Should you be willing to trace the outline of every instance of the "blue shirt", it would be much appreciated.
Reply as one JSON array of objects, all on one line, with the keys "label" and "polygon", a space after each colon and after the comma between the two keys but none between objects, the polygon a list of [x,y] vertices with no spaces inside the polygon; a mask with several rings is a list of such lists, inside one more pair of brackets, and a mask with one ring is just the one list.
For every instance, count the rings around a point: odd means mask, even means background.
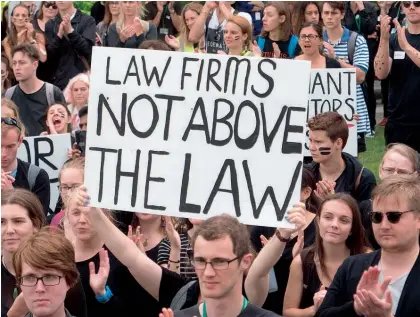
[{"label": "blue shirt", "polygon": [[[370,133],[370,123],[368,114],[367,107],[361,85],[357,85],[357,113],[360,118],[357,124],[357,133]],[[366,41],[363,36],[359,35],[356,40],[356,44],[355,49],[353,60],[353,66],[357,67],[367,73],[369,66],[369,52],[368,47]],[[333,46],[335,53],[337,57],[343,60],[347,63],[349,63],[348,56],[348,42],[350,38],[350,31],[344,27],[344,31],[342,37],[338,43],[334,44],[329,42],[327,33],[328,32],[324,31],[323,36],[324,41],[329,43]],[[324,48],[325,54],[328,51]]]}]

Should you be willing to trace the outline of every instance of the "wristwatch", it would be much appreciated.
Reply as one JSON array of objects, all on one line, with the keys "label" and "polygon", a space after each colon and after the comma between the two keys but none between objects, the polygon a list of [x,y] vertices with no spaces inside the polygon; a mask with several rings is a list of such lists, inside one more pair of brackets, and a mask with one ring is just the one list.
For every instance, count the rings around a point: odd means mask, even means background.
[{"label": "wristwatch", "polygon": [[279,230],[277,229],[275,233],[276,237],[282,242],[287,243],[291,241],[291,240],[290,236],[289,238],[284,238],[281,234]]}]

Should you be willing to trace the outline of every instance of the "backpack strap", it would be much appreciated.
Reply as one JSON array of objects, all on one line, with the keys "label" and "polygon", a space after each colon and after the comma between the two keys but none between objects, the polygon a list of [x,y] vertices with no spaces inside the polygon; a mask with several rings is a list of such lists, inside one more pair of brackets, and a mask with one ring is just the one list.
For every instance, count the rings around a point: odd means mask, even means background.
[{"label": "backpack strap", "polygon": [[296,35],[292,35],[290,39],[289,45],[288,48],[288,53],[289,57],[294,57],[295,55],[296,47],[298,43],[298,37]]},{"label": "backpack strap", "polygon": [[355,182],[355,186],[354,191],[356,192],[358,187],[360,184],[361,178],[364,168],[363,166],[357,177]]},{"label": "backpack strap", "polygon": [[355,52],[356,43],[358,35],[358,33],[351,31],[350,32],[350,36],[349,40],[347,44],[347,48],[348,60],[351,65],[353,65],[354,56]]},{"label": "backpack strap", "polygon": [[5,93],[4,97],[11,100],[13,96],[17,85],[14,86],[8,89]]},{"label": "backpack strap", "polygon": [[28,172],[28,176],[29,190],[32,191],[35,185],[36,181],[37,178],[40,172],[41,168],[33,164],[30,164],[29,167]]},{"label": "backpack strap", "polygon": [[261,53],[264,49],[265,43],[265,38],[261,36],[258,36],[257,38],[257,42],[259,49],[260,47]]},{"label": "backpack strap", "polygon": [[55,104],[54,89],[54,85],[50,83],[46,82],[45,81],[46,87],[46,94],[48,106]]},{"label": "backpack strap", "polygon": [[172,310],[177,311],[181,309],[185,303],[187,298],[187,293],[191,286],[193,286],[198,281],[194,280],[192,281],[191,281],[185,285],[177,292],[172,301],[170,307]]}]

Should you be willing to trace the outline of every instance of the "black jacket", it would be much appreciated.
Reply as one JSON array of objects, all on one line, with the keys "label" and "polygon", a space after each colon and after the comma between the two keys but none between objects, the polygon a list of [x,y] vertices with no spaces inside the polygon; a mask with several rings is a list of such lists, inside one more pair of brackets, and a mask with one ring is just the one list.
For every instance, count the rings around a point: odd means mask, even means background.
[{"label": "black jacket", "polygon": [[[346,165],[345,169],[336,182],[335,192],[342,192],[350,194],[354,198],[360,203],[371,198],[371,194],[376,185],[376,180],[374,174],[368,169],[363,167],[361,163],[355,158],[351,155],[343,152],[342,157],[344,160]],[[308,166],[313,173],[318,183],[322,179],[320,174],[319,167],[319,163],[312,162]],[[356,186],[358,175],[362,172],[360,179],[360,183]]]},{"label": "black jacket", "polygon": [[[45,170],[41,169],[36,179],[35,185],[33,186],[32,191],[39,199],[44,209],[45,215],[47,216],[49,211],[50,195],[50,183],[48,174]],[[13,187],[26,189],[28,190],[30,189],[28,179],[28,174],[30,163],[25,162],[18,159],[17,158],[18,162],[17,171],[15,182],[13,183]]]},{"label": "black jacket", "polygon": [[95,20],[91,17],[77,10],[71,22],[74,31],[66,36],[64,36],[60,39],[57,35],[62,18],[59,14],[53,19],[47,22],[45,29],[45,33],[47,40],[47,56],[57,60],[56,68],[51,82],[63,90],[67,85],[70,79],[79,74],[87,70],[82,61],[81,57],[85,58],[87,62],[91,62],[92,48],[95,42],[96,29]]},{"label": "black jacket", "polygon": [[376,5],[364,0],[364,5],[365,9],[357,13],[360,17],[360,29],[359,29],[355,18],[355,14],[352,12],[350,2],[347,2],[345,14],[343,21],[344,26],[349,29],[363,35],[367,38],[367,35],[373,34],[376,30],[377,18],[377,9]]},{"label": "black jacket", "polygon": [[[346,317],[359,317],[354,310],[353,294],[355,294],[359,281],[364,271],[370,267],[378,264],[381,256],[380,249],[375,252],[353,256],[346,259],[338,270],[331,285],[329,286],[328,291],[322,303],[315,316],[316,317],[331,317],[335,316]],[[415,263],[408,276],[400,297],[399,303],[396,312],[395,317],[409,317],[420,316],[420,307],[419,303],[420,295],[420,254]]]}]

